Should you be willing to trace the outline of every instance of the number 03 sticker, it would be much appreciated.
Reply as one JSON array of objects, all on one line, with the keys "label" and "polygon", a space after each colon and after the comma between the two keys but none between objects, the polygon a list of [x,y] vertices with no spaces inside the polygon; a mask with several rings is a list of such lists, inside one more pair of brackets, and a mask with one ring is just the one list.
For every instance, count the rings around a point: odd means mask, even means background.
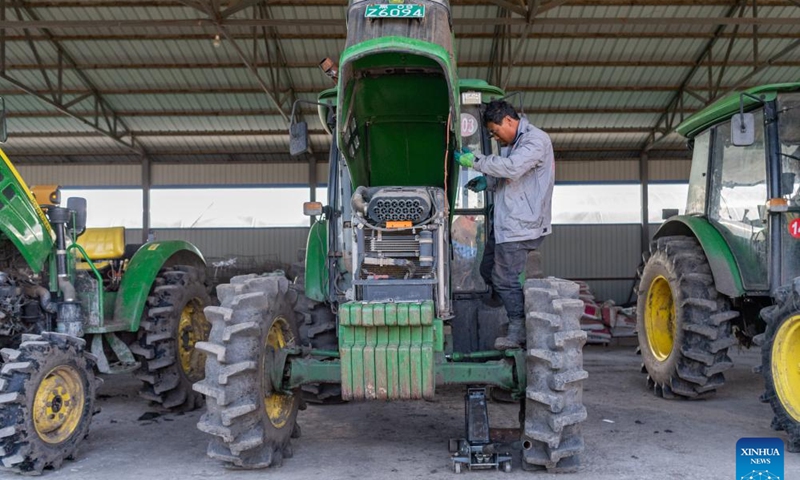
[{"label": "number 03 sticker", "polygon": [[468,113],[461,113],[461,137],[467,137],[471,136],[477,132],[478,128],[478,122],[475,116]]},{"label": "number 03 sticker", "polygon": [[789,233],[795,238],[800,238],[800,218],[798,218],[791,221],[788,227]]}]

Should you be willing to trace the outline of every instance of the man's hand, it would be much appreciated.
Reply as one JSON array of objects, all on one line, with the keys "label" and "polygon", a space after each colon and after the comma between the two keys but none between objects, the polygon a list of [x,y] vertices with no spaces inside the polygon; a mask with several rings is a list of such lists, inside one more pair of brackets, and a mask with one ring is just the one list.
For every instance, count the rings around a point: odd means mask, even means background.
[{"label": "man's hand", "polygon": [[487,186],[487,181],[485,176],[479,176],[472,179],[466,183],[465,188],[471,191],[476,192],[480,192],[486,190]]},{"label": "man's hand", "polygon": [[464,167],[471,168],[473,165],[475,158],[474,154],[470,150],[470,149],[465,147],[460,151],[454,151],[454,157],[457,163]]}]

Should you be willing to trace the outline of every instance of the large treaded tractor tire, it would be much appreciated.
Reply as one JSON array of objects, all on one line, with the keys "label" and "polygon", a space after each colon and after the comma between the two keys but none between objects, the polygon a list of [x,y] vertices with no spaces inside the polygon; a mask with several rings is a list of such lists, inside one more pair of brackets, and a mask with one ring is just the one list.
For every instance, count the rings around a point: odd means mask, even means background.
[{"label": "large treaded tractor tire", "polygon": [[775,416],[772,423],[774,428],[785,431],[789,438],[787,449],[791,452],[800,452],[800,278],[796,278],[792,285],[780,288],[775,296],[776,304],[761,311],[761,315],[767,325],[765,333],[765,342],[762,347],[762,371],[765,381],[766,392],[764,398],[769,401]]},{"label": "large treaded tractor tire", "polygon": [[142,321],[137,339],[130,347],[142,366],[134,373],[143,383],[140,396],[166,408],[187,411],[202,407],[202,396],[193,391],[192,385],[203,378],[205,366],[205,354],[194,347],[197,342],[206,340],[211,328],[205,317],[203,309],[212,303],[205,285],[205,274],[203,270],[189,266],[177,266],[161,270],[154,283],[147,300],[146,318]]},{"label": "large treaded tractor tire", "polygon": [[298,335],[291,306],[287,300],[288,282],[284,276],[264,276],[246,275],[232,278],[230,284],[218,285],[217,290],[222,306],[206,308],[206,315],[213,325],[208,342],[201,342],[196,347],[207,352],[205,379],[194,385],[195,390],[206,396],[206,412],[198,423],[198,429],[213,436],[206,451],[210,457],[221,460],[233,468],[255,469],[281,465],[283,458],[292,457],[290,438],[299,434],[296,418],[300,403],[299,390],[289,395],[274,391],[271,378],[276,359],[275,353],[282,347],[296,345]]},{"label": "large treaded tractor tire", "polygon": [[0,465],[6,469],[27,474],[41,474],[44,468],[58,469],[64,460],[72,457],[89,430],[94,408],[95,390],[103,381],[94,376],[95,357],[85,350],[85,340],[59,333],[46,332],[39,335],[24,335],[18,349],[4,348],[0,352],[3,361],[0,376]]},{"label": "large treaded tractor tire", "polygon": [[585,447],[580,425],[588,416],[582,401],[583,382],[589,375],[583,368],[582,348],[588,335],[580,329],[580,319],[585,305],[578,298],[579,286],[571,281],[552,279],[528,279],[525,284],[527,379],[526,397],[523,401],[521,419],[523,423],[522,450],[523,468],[532,470],[545,468],[552,473],[574,472],[580,468],[580,456]]},{"label": "large treaded tractor tire", "polygon": [[[335,315],[327,304],[315,301],[305,296],[305,291],[302,284],[294,283],[289,286],[289,299],[295,313],[296,323],[298,325],[299,341],[301,345],[309,346],[314,349],[334,351],[338,350],[338,339],[336,333],[337,324]],[[311,403],[326,404],[333,404],[342,403],[341,392],[341,384],[307,384],[302,387],[303,399]]]},{"label": "large treaded tractor tire", "polygon": [[643,372],[647,374],[647,386],[657,396],[665,398],[697,398],[709,395],[724,384],[724,372],[734,365],[726,352],[737,342],[731,333],[731,320],[739,316],[738,312],[732,311],[728,299],[716,291],[708,260],[696,239],[685,236],[661,237],[651,244],[651,255],[644,268],[638,292],[637,313],[637,332],[643,363]]}]

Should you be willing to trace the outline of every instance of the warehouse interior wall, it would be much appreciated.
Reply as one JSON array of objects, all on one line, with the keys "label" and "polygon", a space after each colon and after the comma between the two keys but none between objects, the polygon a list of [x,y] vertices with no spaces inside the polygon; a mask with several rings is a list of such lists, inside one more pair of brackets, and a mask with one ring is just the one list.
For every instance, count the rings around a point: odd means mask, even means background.
[{"label": "warehouse interior wall", "polygon": [[[641,227],[638,223],[621,224],[596,224],[554,225],[552,236],[542,246],[543,266],[546,275],[586,281],[599,300],[613,299],[618,305],[630,301],[637,267],[641,261]],[[183,239],[196,245],[206,257],[211,275],[222,277],[244,271],[257,272],[279,268],[289,271],[298,260],[297,252],[305,247],[307,227],[278,227],[274,228],[182,228],[152,229],[155,239]],[[151,172],[152,188],[210,187],[230,188],[298,186],[307,185],[310,177],[308,163],[205,164],[153,164]],[[44,184],[58,184],[70,188],[136,188],[141,186],[141,165],[19,165],[19,172],[29,185]],[[636,160],[610,160],[563,161],[557,163],[557,182],[563,184],[638,184],[639,166]],[[649,159],[650,182],[685,182],[689,174],[690,161],[685,159]],[[143,233],[140,228],[126,228],[127,243],[142,243]],[[327,181],[327,163],[320,163],[315,166],[315,177],[319,183]],[[303,208],[301,205],[263,205],[265,209]],[[651,225],[650,236],[655,230],[656,225]]]}]

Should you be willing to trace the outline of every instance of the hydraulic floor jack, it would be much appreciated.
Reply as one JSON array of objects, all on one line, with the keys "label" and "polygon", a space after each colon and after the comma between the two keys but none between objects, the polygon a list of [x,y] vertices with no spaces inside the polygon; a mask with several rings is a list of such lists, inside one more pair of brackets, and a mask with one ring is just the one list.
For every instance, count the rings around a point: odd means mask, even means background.
[{"label": "hydraulic floor jack", "polygon": [[512,458],[510,453],[511,445],[496,443],[491,442],[487,405],[487,388],[478,388],[468,387],[465,399],[466,438],[458,439],[450,439],[449,443],[454,473],[460,473],[464,467],[471,470],[488,469],[496,469],[511,472]]}]

